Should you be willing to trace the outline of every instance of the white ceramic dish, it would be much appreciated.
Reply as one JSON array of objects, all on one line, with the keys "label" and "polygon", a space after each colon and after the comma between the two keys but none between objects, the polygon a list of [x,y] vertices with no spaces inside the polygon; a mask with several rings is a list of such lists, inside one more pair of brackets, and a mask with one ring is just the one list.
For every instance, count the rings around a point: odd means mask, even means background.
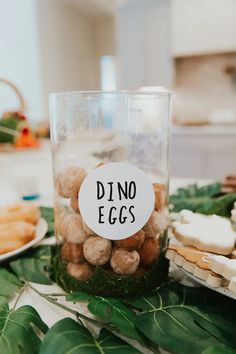
[{"label": "white ceramic dish", "polygon": [[228,289],[223,287],[217,287],[217,288],[210,286],[207,282],[196,277],[192,274],[182,268],[183,267],[177,266],[180,270],[193,280],[198,283],[206,287],[207,287],[212,290],[222,294],[231,298],[235,300],[236,300],[236,293],[234,293]]},{"label": "white ceramic dish", "polygon": [[0,262],[4,261],[21,253],[33,246],[37,245],[45,236],[47,232],[48,228],[48,225],[45,219],[41,218],[40,218],[36,226],[36,233],[35,238],[21,247],[17,248],[17,249],[7,253],[0,255]]}]

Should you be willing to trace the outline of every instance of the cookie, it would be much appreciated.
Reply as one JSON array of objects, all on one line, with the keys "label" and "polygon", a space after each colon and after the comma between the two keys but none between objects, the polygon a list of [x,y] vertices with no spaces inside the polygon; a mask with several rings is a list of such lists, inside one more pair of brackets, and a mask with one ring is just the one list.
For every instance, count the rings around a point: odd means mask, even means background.
[{"label": "cookie", "polygon": [[198,265],[204,268],[205,267],[207,263],[204,261],[203,262],[203,258],[208,256],[210,254],[205,252],[200,251],[195,248],[191,247],[176,247],[177,252],[181,255],[187,260],[196,264],[197,262],[202,263]]},{"label": "cookie", "polygon": [[172,223],[173,228],[173,232],[176,238],[186,246],[191,246],[196,248],[202,251],[210,252],[218,254],[227,255],[233,251],[236,238],[236,234],[233,230],[231,224],[228,220],[224,218],[219,216],[213,215],[208,216],[191,212],[187,210],[182,210],[180,213],[181,217],[181,221],[176,221]]},{"label": "cookie", "polygon": [[236,188],[236,175],[230,175],[226,177],[223,184],[224,187],[229,187]]},{"label": "cookie", "polygon": [[234,277],[230,280],[228,287],[229,289],[230,290],[235,293],[236,293],[236,276]]},{"label": "cookie", "polygon": [[232,222],[235,222],[236,224],[236,202],[234,202],[234,206],[232,210],[231,211],[231,218]]},{"label": "cookie", "polygon": [[221,190],[221,193],[228,194],[228,193],[232,193],[236,192],[236,175],[228,175],[230,176],[226,176],[223,183]]},{"label": "cookie", "polygon": [[222,278],[222,281],[221,286],[225,288],[228,288],[230,282],[228,282],[230,281],[224,278]]},{"label": "cookie", "polygon": [[210,271],[205,269],[200,268],[199,266],[195,265],[193,273],[193,275],[202,280],[207,281],[208,278],[210,274]]},{"label": "cookie", "polygon": [[168,249],[165,256],[168,260],[172,261],[174,260],[177,253],[176,251],[172,249]]},{"label": "cookie", "polygon": [[207,280],[206,280],[209,285],[216,288],[221,286],[222,284],[222,280],[223,278],[219,275],[213,272],[210,272],[209,276],[208,276]]},{"label": "cookie", "polygon": [[182,267],[185,259],[183,259],[185,258],[177,253],[176,254],[176,255],[173,261],[174,261],[175,264]]},{"label": "cookie", "polygon": [[234,249],[230,255],[231,260],[232,259],[236,259],[236,250]]},{"label": "cookie", "polygon": [[225,194],[234,193],[236,192],[236,187],[222,187],[221,189],[221,193]]},{"label": "cookie", "polygon": [[217,256],[213,255],[209,260],[209,265],[210,269],[221,276],[226,280],[222,281],[222,286],[228,287],[228,281],[230,282],[233,277],[236,277],[236,259],[230,259],[226,257],[222,256]]},{"label": "cookie", "polygon": [[221,274],[224,278],[230,281],[232,277],[236,276],[236,260],[234,259],[232,260],[228,260],[225,265]]},{"label": "cookie", "polygon": [[182,266],[184,270],[189,271],[187,272],[192,273],[194,272],[195,264],[196,263],[193,263],[185,259],[184,258],[183,264]]},{"label": "cookie", "polygon": [[192,274],[198,278],[205,281],[213,287],[218,287],[221,285],[222,277],[215,273],[210,270],[209,261],[210,253],[200,251],[195,248],[191,247],[178,246],[172,243],[168,247],[167,253],[166,254],[166,258],[173,261],[177,265],[181,266],[185,270]]},{"label": "cookie", "polygon": [[218,274],[222,274],[225,266],[226,264],[229,260],[227,257],[216,255],[212,255],[209,259],[209,266],[211,270]]}]

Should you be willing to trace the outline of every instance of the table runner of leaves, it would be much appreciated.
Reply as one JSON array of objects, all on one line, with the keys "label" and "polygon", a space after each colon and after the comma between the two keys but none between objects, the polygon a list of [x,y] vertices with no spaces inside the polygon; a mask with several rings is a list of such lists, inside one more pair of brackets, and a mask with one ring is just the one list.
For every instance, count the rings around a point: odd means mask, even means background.
[{"label": "table runner of leaves", "polygon": [[[159,353],[159,347],[176,354],[227,354],[236,353],[236,301],[205,288],[198,288],[188,287],[175,283],[170,283],[144,296],[125,300],[91,295],[86,293],[54,294],[44,294],[35,287],[34,283],[45,284],[49,285],[54,283],[51,278],[52,270],[51,258],[53,247],[49,246],[42,246],[30,250],[19,257],[7,263],[2,263],[0,267],[0,353],[5,354],[97,354],[137,354],[142,352],[136,348],[135,343],[140,343],[143,348],[147,348],[154,353]],[[28,305],[17,307],[18,301],[27,287],[46,300],[53,306],[58,306],[74,315],[74,320],[67,318],[60,320],[49,329],[35,309]],[[86,302],[91,318],[69,307],[74,302]],[[51,208],[42,208],[43,215],[49,223],[49,236],[53,234],[53,212]],[[90,323],[98,327],[99,335],[95,336],[88,328]],[[14,295],[15,303],[9,308],[9,301]],[[66,299],[68,306],[59,302],[61,298]],[[130,338],[132,343],[128,343]]]}]

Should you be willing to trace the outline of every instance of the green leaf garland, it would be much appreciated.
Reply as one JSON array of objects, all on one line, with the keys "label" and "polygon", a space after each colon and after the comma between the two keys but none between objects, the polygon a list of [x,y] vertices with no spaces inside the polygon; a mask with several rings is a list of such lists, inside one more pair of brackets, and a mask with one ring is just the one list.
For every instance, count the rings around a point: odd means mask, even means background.
[{"label": "green leaf garland", "polygon": [[[137,327],[151,342],[161,346],[166,350],[178,354],[198,354],[203,352],[207,348],[214,347],[223,352],[227,349],[229,352],[236,348],[235,325],[236,307],[234,302],[222,296],[217,297],[213,292],[179,286],[172,286],[159,289],[149,296],[138,298],[129,302],[143,312],[137,315],[135,323]],[[216,296],[219,300],[217,305],[211,306],[211,300],[210,296]],[[222,311],[225,313],[222,317]]]},{"label": "green leaf garland", "polygon": [[88,308],[89,311],[96,316],[101,320],[107,323],[111,323],[123,334],[134,339],[138,340],[142,342],[145,339],[135,326],[135,316],[134,312],[121,302],[120,300],[112,298],[107,298],[98,296],[94,296],[89,299]]},{"label": "green leaf garland", "polygon": [[42,284],[52,284],[52,283],[48,276],[46,271],[51,265],[51,246],[42,246],[36,248],[25,254],[20,258],[11,262],[10,261],[10,266],[13,270],[18,276],[20,278],[37,283]]},{"label": "green leaf garland", "polygon": [[41,342],[40,337],[40,333],[46,333],[47,329],[48,329],[46,325],[42,320],[36,310],[32,307],[27,305],[19,308],[15,310],[14,309],[10,310],[7,303],[0,303],[0,354],[34,354],[38,353],[39,347]]},{"label": "green leaf garland", "polygon": [[39,354],[50,354],[54,353],[61,354],[141,354],[141,352],[106,329],[101,329],[98,337],[94,338],[88,330],[83,326],[69,318],[65,318],[54,325],[48,332],[40,348]]},{"label": "green leaf garland", "polygon": [[22,285],[22,284],[16,275],[15,275],[4,268],[0,268],[0,296],[6,298],[6,300],[13,296],[18,290]]},{"label": "green leaf garland", "polygon": [[205,209],[206,213],[213,205],[215,201],[220,194],[222,183],[214,183],[206,186],[200,187],[197,184],[191,185],[186,188],[179,188],[176,193],[170,196],[170,210],[173,212],[178,212],[182,210],[182,209],[186,209],[194,211],[204,212]]}]

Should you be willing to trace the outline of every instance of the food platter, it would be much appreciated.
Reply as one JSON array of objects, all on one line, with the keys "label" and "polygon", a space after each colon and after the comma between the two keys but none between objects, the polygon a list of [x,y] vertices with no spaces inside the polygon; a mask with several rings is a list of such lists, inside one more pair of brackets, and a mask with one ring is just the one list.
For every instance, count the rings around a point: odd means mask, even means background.
[{"label": "food platter", "polygon": [[10,252],[0,255],[0,262],[2,262],[19,254],[23,252],[33,246],[37,245],[45,236],[47,232],[48,226],[48,225],[45,219],[41,218],[40,218],[36,226],[36,234],[33,240],[32,240],[21,247],[18,248]]},{"label": "food platter", "polygon": [[214,287],[210,286],[207,282],[203,280],[198,278],[191,273],[187,271],[180,266],[175,265],[182,271],[182,272],[196,282],[214,291],[224,295],[233,299],[236,300],[236,293],[234,293],[228,289],[224,287]]}]

